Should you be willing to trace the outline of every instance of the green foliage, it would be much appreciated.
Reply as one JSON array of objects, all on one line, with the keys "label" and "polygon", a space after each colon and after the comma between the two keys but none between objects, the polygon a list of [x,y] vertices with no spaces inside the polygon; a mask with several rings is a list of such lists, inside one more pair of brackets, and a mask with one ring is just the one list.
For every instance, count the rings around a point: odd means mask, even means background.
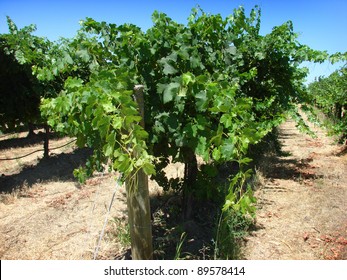
[{"label": "green foliage", "polygon": [[339,136],[341,142],[347,139],[347,69],[346,64],[342,68],[334,72],[328,77],[321,77],[317,80],[309,85],[308,89],[310,98],[312,99],[315,106],[316,106],[332,121],[329,128],[334,132],[332,133]]},{"label": "green foliage", "polygon": [[233,208],[229,208],[228,210],[222,212],[219,221],[217,228],[216,236],[216,240],[214,240],[214,259],[220,259],[224,260],[229,259],[239,259],[243,256],[240,255],[240,241],[247,233],[251,229],[254,224],[254,219]]},{"label": "green foliage", "polygon": [[114,236],[113,237],[110,233],[108,237],[111,239],[117,239],[123,247],[129,247],[131,243],[131,239],[130,234],[129,224],[125,224],[120,218],[113,218],[111,221],[111,226],[114,232]]},{"label": "green foliage", "polygon": [[[303,60],[320,61],[327,55],[323,52],[316,52],[306,46],[299,44],[291,22],[275,27],[271,33],[265,36],[259,35],[260,23],[260,10],[256,7],[247,18],[243,8],[239,8],[230,16],[224,19],[219,15],[209,15],[198,9],[193,9],[186,26],[175,22],[163,13],[154,12],[152,18],[154,26],[144,33],[136,26],[128,24],[118,26],[101,22],[88,18],[82,22],[82,28],[73,40],[66,40],[55,54],[59,54],[52,64],[36,69],[40,78],[48,80],[65,73],[81,78],[86,84],[95,73],[106,71],[115,66],[125,69],[133,83],[145,84],[145,119],[148,138],[149,153],[159,158],[156,168],[157,174],[154,178],[164,187],[174,187],[180,182],[168,181],[161,170],[169,163],[168,158],[172,157],[176,161],[186,162],[185,151],[190,150],[205,160],[218,162],[235,161],[240,165],[240,174],[231,179],[229,198],[224,206],[225,210],[243,195],[237,195],[231,204],[232,195],[242,190],[245,177],[250,176],[243,170],[249,161],[247,154],[250,146],[259,142],[266,134],[283,121],[288,110],[295,111],[297,102],[302,102],[303,82],[306,72],[298,67]],[[84,121],[94,129],[81,128],[79,142],[83,146],[87,141],[88,133],[95,133],[97,126],[100,136],[108,136],[107,141],[113,142],[114,136],[107,134],[107,128],[111,122],[119,129],[121,116],[113,123],[110,117],[101,117],[109,106],[104,104],[103,108],[88,106],[98,113],[90,122],[88,113]],[[125,171],[132,159],[121,153],[117,157],[122,158],[122,165],[117,163],[115,167]],[[70,96],[58,97],[65,101],[57,104],[60,113],[71,110],[67,105]],[[114,153],[113,147],[105,145],[101,147],[106,158]],[[57,123],[57,129],[67,131],[68,127],[63,123]],[[64,86],[70,88],[79,80],[72,80]],[[152,167],[147,167],[148,173],[153,173]],[[100,141],[92,141],[91,145],[95,145]],[[76,68],[85,70],[75,73]],[[76,115],[67,119],[73,119]]]},{"label": "green foliage", "polygon": [[123,173],[125,178],[142,168],[147,175],[154,174],[153,157],[147,153],[146,140],[148,133],[138,124],[141,119],[139,115],[137,103],[132,98],[133,92],[128,90],[130,82],[124,69],[108,69],[91,75],[89,82],[85,83],[80,78],[68,78],[65,83],[63,92],[56,98],[43,100],[41,108],[43,116],[48,118],[48,124],[56,130],[77,137],[77,145],[81,147],[88,146],[94,149],[94,154],[87,164],[87,168],[75,171],[75,175],[81,180],[91,175],[94,170],[101,170],[106,163],[111,159],[113,168]]},{"label": "green foliage", "polygon": [[22,123],[26,124],[30,122],[38,121],[40,117],[39,106],[40,102],[40,98],[43,93],[43,87],[32,73],[31,66],[34,64],[40,64],[42,60],[44,51],[49,47],[49,41],[31,34],[37,29],[32,25],[19,29],[9,17],[7,18],[9,29],[9,34],[0,34],[0,75],[1,79],[0,88],[0,113],[1,117],[0,124],[1,131],[12,130]]},{"label": "green foliage", "polygon": [[184,231],[181,235],[180,239],[176,246],[176,250],[174,258],[174,260],[182,260],[181,255],[182,251],[182,247],[185,241],[186,237],[187,236],[185,232]]}]

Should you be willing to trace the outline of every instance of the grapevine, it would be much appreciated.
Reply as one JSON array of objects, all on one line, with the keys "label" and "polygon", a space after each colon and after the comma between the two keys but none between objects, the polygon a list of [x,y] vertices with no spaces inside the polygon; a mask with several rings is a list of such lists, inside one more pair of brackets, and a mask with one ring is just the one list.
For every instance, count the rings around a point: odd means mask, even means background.
[{"label": "grapevine", "polygon": [[[328,58],[328,53],[313,50],[299,43],[291,21],[276,27],[268,35],[260,35],[261,11],[257,6],[247,16],[243,7],[224,19],[221,15],[210,15],[198,8],[193,9],[186,25],[177,23],[165,14],[155,11],[152,16],[153,26],[145,32],[133,24],[116,25],[87,18],[81,22],[81,28],[73,39],[63,39],[56,44],[51,44],[45,56],[32,61],[32,70],[41,84],[50,94],[41,96],[41,115],[55,131],[77,137],[77,146],[89,146],[95,151],[85,167],[74,172],[81,181],[107,166],[122,173],[131,193],[136,193],[137,177],[142,171],[153,178],[166,190],[171,189],[181,192],[184,200],[183,215],[186,220],[191,218],[195,201],[208,195],[216,166],[231,161],[237,168],[230,173],[229,184],[221,208],[223,212],[234,211],[242,215],[255,217],[255,199],[248,182],[252,174],[249,148],[254,147],[289,115],[293,117],[301,127],[308,129],[298,111],[298,105],[311,102],[304,85],[307,69],[299,68],[303,61],[321,62]],[[184,163],[186,176],[181,180],[167,178],[163,170],[171,161]],[[144,85],[144,109],[142,113],[133,96],[134,85]],[[197,166],[198,155],[205,163],[201,166]],[[23,57],[29,53],[23,48]]]},{"label": "grapevine", "polygon": [[[337,70],[327,77],[320,77],[315,81],[308,86],[310,98],[314,101],[314,105],[320,110],[331,120],[330,125],[327,124],[330,131],[334,134],[338,136],[341,143],[346,141],[347,137],[347,70],[346,63],[341,69]],[[339,59],[343,60],[343,56]]]}]

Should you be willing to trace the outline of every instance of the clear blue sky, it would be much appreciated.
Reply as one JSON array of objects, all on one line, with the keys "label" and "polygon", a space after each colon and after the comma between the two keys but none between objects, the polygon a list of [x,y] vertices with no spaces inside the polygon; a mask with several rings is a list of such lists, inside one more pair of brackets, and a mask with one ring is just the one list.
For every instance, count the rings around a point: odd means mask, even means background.
[{"label": "clear blue sky", "polygon": [[[247,13],[256,5],[260,6],[262,13],[261,34],[270,33],[273,26],[279,25],[288,20],[292,20],[294,24],[294,31],[300,34],[299,41],[315,49],[326,50],[330,53],[347,51],[347,0],[244,0],[138,0],[121,1],[99,0],[72,0],[68,1],[64,0],[57,1],[41,0],[0,0],[0,33],[7,33],[6,15],[10,16],[19,28],[33,23],[37,25],[36,35],[46,37],[51,40],[56,40],[60,37],[73,37],[79,28],[79,21],[89,16],[96,20],[119,24],[126,23],[132,23],[137,25],[145,31],[152,25],[151,16],[154,10],[164,12],[177,22],[185,23],[193,7],[200,5],[205,12],[214,14],[219,13],[224,17],[232,13],[234,9],[241,5],[245,7]],[[310,81],[316,76],[323,75],[328,76],[337,66],[326,63],[322,65],[308,64],[311,73],[308,79]]]}]

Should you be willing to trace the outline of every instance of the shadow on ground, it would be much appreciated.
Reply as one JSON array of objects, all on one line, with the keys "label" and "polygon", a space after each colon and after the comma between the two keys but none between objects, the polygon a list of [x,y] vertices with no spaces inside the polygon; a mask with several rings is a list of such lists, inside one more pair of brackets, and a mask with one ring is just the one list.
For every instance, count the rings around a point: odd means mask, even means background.
[{"label": "shadow on ground", "polygon": [[[37,133],[30,136],[17,138],[12,138],[1,140],[0,141],[0,151],[3,150],[13,148],[22,148],[30,146],[37,145],[41,143],[43,144],[44,139],[46,135],[46,134],[42,132]],[[49,138],[50,140],[54,139],[58,139],[61,137],[56,133],[51,133],[53,132],[49,133]]]},{"label": "shadow on ground", "polygon": [[347,155],[347,144],[341,151],[336,154],[336,156],[343,157],[341,156]]},{"label": "shadow on ground", "polygon": [[313,160],[310,158],[299,160],[293,159],[288,156],[284,157],[279,157],[275,155],[266,155],[263,160],[269,164],[264,168],[264,174],[267,179],[272,180],[276,179],[289,180],[301,180],[299,179],[311,180],[323,178],[323,175],[316,174],[315,172],[308,172],[313,166],[309,163]]},{"label": "shadow on ground", "polygon": [[77,149],[70,153],[63,153],[39,160],[38,165],[29,165],[24,167],[19,173],[6,176],[5,174],[0,177],[0,192],[10,193],[14,190],[24,186],[30,187],[36,183],[54,180],[65,181],[70,180],[74,180],[73,171],[80,166],[85,164],[86,161],[91,154],[91,150],[86,148],[82,149]]},{"label": "shadow on ground", "polygon": [[252,157],[255,158],[255,166],[258,166],[260,170],[267,179],[272,180],[278,179],[283,180],[302,180],[300,179],[311,180],[318,179],[323,177],[312,170],[313,168],[312,164],[313,158],[309,157],[302,159],[297,159],[293,157],[291,153],[283,149],[282,141],[286,139],[292,139],[295,135],[295,130],[289,129],[284,130],[276,131],[271,135],[261,144],[259,148],[263,153]]}]

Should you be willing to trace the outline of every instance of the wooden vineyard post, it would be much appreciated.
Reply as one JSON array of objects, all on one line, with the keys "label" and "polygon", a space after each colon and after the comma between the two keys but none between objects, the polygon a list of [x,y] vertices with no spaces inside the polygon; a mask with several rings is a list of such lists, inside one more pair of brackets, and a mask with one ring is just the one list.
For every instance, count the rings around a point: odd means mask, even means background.
[{"label": "wooden vineyard post", "polygon": [[[134,176],[135,177],[126,181],[127,202],[128,216],[130,230],[132,259],[135,260],[148,260],[153,258],[152,237],[152,233],[150,209],[148,183],[148,177],[141,168]],[[141,84],[134,87],[134,93],[137,104],[138,103],[140,110],[140,114],[142,118],[141,124],[144,128],[144,110],[143,87]]]}]

